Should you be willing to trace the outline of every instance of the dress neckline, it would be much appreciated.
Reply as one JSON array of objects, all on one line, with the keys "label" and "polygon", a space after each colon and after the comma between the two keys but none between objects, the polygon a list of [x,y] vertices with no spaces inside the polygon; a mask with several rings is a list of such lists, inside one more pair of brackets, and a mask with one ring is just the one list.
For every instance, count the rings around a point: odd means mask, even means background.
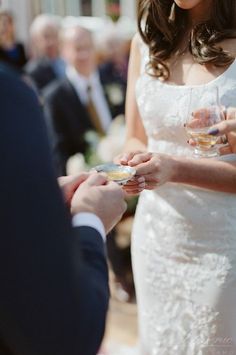
[{"label": "dress neckline", "polygon": [[212,85],[216,84],[219,80],[230,72],[236,63],[236,57],[234,60],[225,71],[215,78],[206,83],[202,84],[191,85],[187,85],[169,84],[168,82],[162,81],[158,79],[158,82],[162,84],[164,86],[177,89],[182,89],[201,88]]}]

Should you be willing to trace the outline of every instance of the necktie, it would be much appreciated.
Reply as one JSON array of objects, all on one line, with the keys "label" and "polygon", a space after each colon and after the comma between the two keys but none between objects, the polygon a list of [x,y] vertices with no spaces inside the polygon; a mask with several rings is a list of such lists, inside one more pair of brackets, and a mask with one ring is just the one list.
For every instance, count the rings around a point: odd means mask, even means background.
[{"label": "necktie", "polygon": [[87,89],[88,99],[87,106],[86,106],[90,117],[94,127],[96,130],[100,135],[104,135],[105,133],[101,123],[100,118],[97,111],[92,99],[91,93],[92,89],[91,86],[88,86]]}]

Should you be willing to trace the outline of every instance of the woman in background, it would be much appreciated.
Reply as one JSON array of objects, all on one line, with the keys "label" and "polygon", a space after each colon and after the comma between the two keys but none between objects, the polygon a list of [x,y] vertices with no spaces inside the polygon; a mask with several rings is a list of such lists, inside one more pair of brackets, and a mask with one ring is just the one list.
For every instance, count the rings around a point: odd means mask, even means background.
[{"label": "woman in background", "polygon": [[11,13],[7,11],[2,10],[0,13],[0,61],[4,62],[13,67],[17,69],[23,68],[27,61],[23,44],[17,42],[15,36],[14,19]]}]

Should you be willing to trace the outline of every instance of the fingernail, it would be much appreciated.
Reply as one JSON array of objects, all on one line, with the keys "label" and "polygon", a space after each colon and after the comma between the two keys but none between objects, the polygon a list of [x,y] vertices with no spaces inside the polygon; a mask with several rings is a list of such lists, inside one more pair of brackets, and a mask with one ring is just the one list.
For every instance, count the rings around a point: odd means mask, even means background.
[{"label": "fingernail", "polygon": [[141,183],[140,185],[139,183],[139,188],[143,189],[144,187],[145,189],[145,183]]},{"label": "fingernail", "polygon": [[219,134],[219,129],[215,128],[214,129],[210,129],[208,132],[208,134],[212,135],[216,135]]},{"label": "fingernail", "polygon": [[141,183],[145,181],[145,178],[143,177],[139,177],[138,179],[138,183],[139,182]]}]

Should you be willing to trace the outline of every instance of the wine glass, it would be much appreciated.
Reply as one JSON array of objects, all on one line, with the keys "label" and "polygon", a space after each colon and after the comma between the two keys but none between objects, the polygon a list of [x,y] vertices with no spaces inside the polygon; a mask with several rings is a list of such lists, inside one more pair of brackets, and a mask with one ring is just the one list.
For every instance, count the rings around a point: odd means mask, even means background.
[{"label": "wine glass", "polygon": [[208,132],[212,126],[218,123],[224,119],[223,111],[219,99],[219,91],[218,87],[214,87],[209,89],[209,91],[201,94],[193,90],[193,88],[190,89],[190,93],[187,119],[185,127],[186,131],[194,146],[194,157],[199,158],[203,157],[206,158],[214,157],[219,155],[218,150],[216,146],[218,137],[209,134]]}]

